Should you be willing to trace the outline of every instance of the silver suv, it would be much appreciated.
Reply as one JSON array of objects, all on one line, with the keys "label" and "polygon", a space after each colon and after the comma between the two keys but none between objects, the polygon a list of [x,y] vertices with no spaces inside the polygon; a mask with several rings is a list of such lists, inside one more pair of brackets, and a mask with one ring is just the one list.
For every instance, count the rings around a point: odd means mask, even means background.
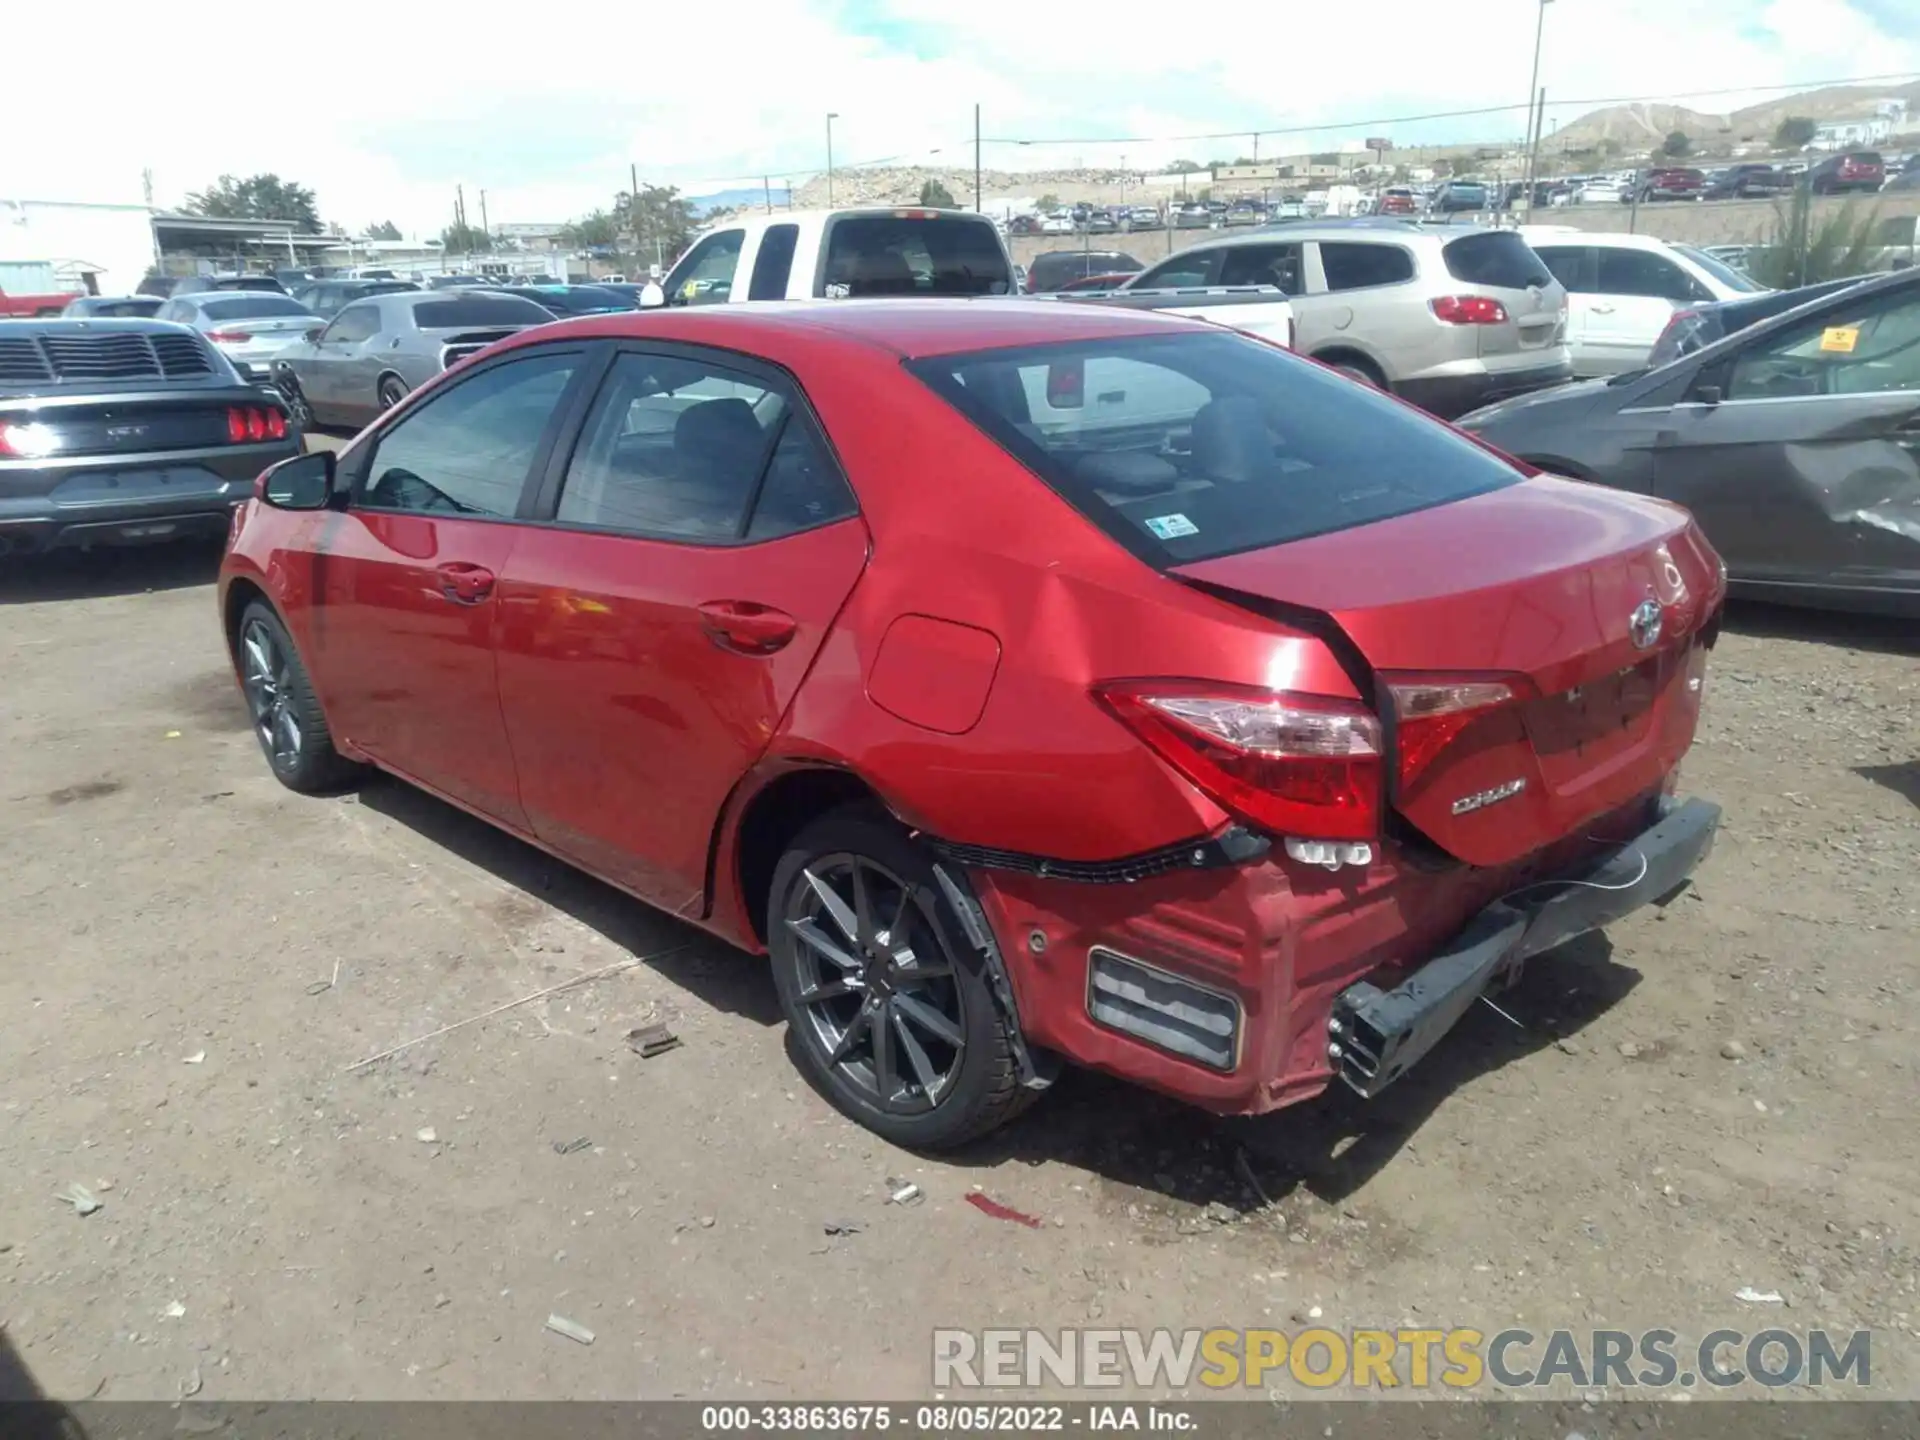
[{"label": "silver suv", "polygon": [[1451,418],[1500,398],[1564,382],[1573,374],[1567,339],[1568,298],[1564,289],[1519,235],[1507,230],[1375,218],[1279,224],[1194,245],[1152,266],[1122,287],[1123,291],[1198,286],[1276,285],[1290,297],[1297,327],[1295,349],[1367,383],[1387,389],[1439,416]]}]

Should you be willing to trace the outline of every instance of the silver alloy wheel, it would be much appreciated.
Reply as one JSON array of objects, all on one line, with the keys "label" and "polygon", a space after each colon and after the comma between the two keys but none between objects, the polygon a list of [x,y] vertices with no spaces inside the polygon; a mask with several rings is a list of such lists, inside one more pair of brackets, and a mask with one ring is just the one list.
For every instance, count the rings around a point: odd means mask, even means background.
[{"label": "silver alloy wheel", "polygon": [[290,657],[285,654],[270,628],[259,619],[251,620],[242,632],[242,673],[243,687],[257,737],[276,770],[288,770],[299,763],[304,736],[294,706],[291,686],[292,674]]},{"label": "silver alloy wheel", "polygon": [[408,392],[403,383],[390,376],[381,381],[378,390],[378,396],[381,410],[391,409],[405,399]]},{"label": "silver alloy wheel", "polygon": [[792,890],[784,923],[792,936],[799,999],[812,1033],[806,1038],[819,1048],[829,1067],[856,1090],[888,1112],[907,1115],[929,1113],[943,1100],[959,1075],[967,1041],[966,1013],[938,924],[913,886],[866,856],[842,853],[822,856],[807,868]]},{"label": "silver alloy wheel", "polygon": [[287,401],[295,423],[303,432],[316,428],[312,410],[296,380],[289,377],[283,379],[279,385],[280,392]]}]

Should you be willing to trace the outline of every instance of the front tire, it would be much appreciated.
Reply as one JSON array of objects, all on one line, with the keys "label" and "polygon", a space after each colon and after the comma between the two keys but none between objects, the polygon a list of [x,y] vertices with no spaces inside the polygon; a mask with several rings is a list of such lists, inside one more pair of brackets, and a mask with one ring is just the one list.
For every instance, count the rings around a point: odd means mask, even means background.
[{"label": "front tire", "polygon": [[279,616],[262,600],[253,601],[243,610],[235,650],[235,661],[255,735],[276,778],[297,793],[316,794],[334,790],[355,777],[361,769],[341,756],[333,745],[323,711],[295,647]]},{"label": "front tire", "polygon": [[378,390],[379,407],[382,412],[392,409],[405,399],[409,392],[407,386],[397,376],[387,375],[380,380]]},{"label": "front tire", "polygon": [[774,870],[768,910],[769,945],[776,987],[802,1073],[843,1113],[894,1144],[929,1151],[959,1147],[1013,1118],[1035,1094],[1018,1082],[1010,1022],[995,999],[983,956],[967,943],[934,874],[932,857],[888,817],[861,810],[841,810],[821,818],[799,836]]}]

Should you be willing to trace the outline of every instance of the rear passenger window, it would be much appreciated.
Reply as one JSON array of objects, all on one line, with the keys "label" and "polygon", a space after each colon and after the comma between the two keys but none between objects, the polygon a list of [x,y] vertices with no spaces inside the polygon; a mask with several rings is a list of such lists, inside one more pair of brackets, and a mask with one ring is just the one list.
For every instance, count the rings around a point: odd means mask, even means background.
[{"label": "rear passenger window", "polygon": [[1177,254],[1147,272],[1131,288],[1187,288],[1208,286],[1216,283],[1213,277],[1220,271],[1221,253],[1218,249]]},{"label": "rear passenger window", "polygon": [[682,358],[628,353],[617,358],[589,415],[565,477],[556,517],[562,523],[700,543],[771,538],[854,513],[846,485],[783,388],[725,367]]},{"label": "rear passenger window", "polygon": [[1385,244],[1349,242],[1320,242],[1319,251],[1328,291],[1341,291],[1402,283],[1414,279],[1415,270],[1411,254],[1402,247]]},{"label": "rear passenger window", "polygon": [[1301,245],[1293,244],[1276,246],[1256,245],[1237,246],[1226,250],[1221,264],[1219,283],[1228,286],[1251,285],[1273,285],[1289,296],[1303,294]]},{"label": "rear passenger window", "polygon": [[358,504],[365,508],[421,513],[506,518],[515,514],[534,459],[578,361],[577,353],[536,355],[487,368],[446,387],[395,424],[379,438]]},{"label": "rear passenger window", "polygon": [[780,224],[769,227],[762,236],[750,281],[749,300],[755,301],[784,299],[787,294],[792,262],[796,250],[798,227],[792,224]]},{"label": "rear passenger window", "polygon": [[1677,302],[1685,302],[1695,298],[1696,286],[1690,277],[1671,261],[1654,252],[1632,249],[1601,247],[1599,252],[1598,287],[1600,294],[1662,299]]},{"label": "rear passenger window", "polygon": [[1592,253],[1590,247],[1575,246],[1537,247],[1536,253],[1555,279],[1571,294],[1593,293],[1596,288],[1590,261]]}]

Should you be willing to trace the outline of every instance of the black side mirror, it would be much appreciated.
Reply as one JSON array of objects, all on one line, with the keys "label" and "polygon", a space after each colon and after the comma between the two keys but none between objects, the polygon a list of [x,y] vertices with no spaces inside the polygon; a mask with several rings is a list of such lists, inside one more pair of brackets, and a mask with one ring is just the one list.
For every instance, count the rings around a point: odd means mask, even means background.
[{"label": "black side mirror", "polygon": [[1708,383],[1695,386],[1689,397],[1693,402],[1710,407],[1718,406],[1724,397],[1721,385]]},{"label": "black side mirror", "polygon": [[271,467],[261,475],[257,490],[258,499],[275,508],[291,511],[316,511],[326,508],[332,496],[336,469],[335,453],[329,449],[290,458]]},{"label": "black side mirror", "polygon": [[304,340],[309,343],[318,343],[325,329],[325,325],[316,325],[308,328],[304,333]]}]

